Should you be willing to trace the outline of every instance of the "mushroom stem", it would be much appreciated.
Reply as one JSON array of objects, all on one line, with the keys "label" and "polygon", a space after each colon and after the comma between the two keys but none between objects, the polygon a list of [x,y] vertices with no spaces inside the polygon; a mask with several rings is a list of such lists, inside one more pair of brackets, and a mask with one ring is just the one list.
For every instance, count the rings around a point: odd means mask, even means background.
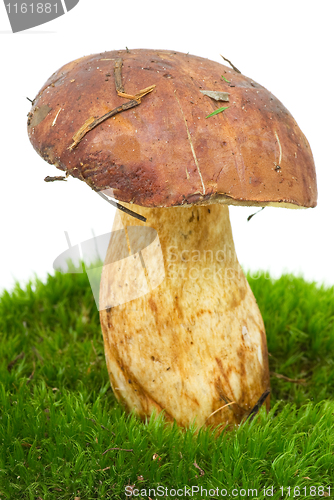
[{"label": "mushroom stem", "polygon": [[167,419],[174,420],[181,426],[189,426],[195,419],[197,426],[239,423],[253,407],[269,385],[268,357],[264,324],[255,299],[236,257],[227,205],[215,205],[149,209],[135,205],[135,211],[148,218],[146,225],[119,211],[116,215],[112,236],[103,270],[100,291],[100,314],[107,364],[112,387],[117,398],[143,418],[163,410]]}]

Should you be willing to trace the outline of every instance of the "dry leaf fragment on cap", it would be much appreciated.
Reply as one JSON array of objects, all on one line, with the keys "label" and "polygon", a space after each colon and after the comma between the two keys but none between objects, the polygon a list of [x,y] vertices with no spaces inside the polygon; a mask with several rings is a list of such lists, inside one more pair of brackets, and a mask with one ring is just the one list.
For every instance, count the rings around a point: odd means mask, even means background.
[{"label": "dry leaf fragment on cap", "polygon": [[68,149],[72,150],[80,141],[87,132],[93,128],[92,124],[96,121],[94,117],[89,117],[79,129],[73,136],[72,138],[74,142],[73,143]]},{"label": "dry leaf fragment on cap", "polygon": [[117,91],[118,96],[132,100],[124,104],[113,109],[99,118],[89,117],[72,138],[74,142],[67,148],[72,151],[79,143],[86,134],[91,130],[102,123],[104,121],[115,115],[138,105],[141,103],[141,98],[153,91],[156,86],[152,85],[141,90],[134,95],[125,93],[122,81],[122,74],[121,72],[123,63],[121,57],[115,61],[114,70],[116,93]]},{"label": "dry leaf fragment on cap", "polygon": [[115,84],[117,93],[122,92],[124,92],[124,89],[122,81],[122,75],[121,70],[122,72],[122,67],[123,63],[122,58],[117,58],[114,65],[114,70]]},{"label": "dry leaf fragment on cap", "polygon": [[131,108],[136,106],[140,104],[140,102],[136,100],[132,100],[124,104],[115,108],[104,115],[98,118],[94,119],[94,117],[89,117],[85,122],[75,134],[72,138],[74,142],[69,146],[68,150],[73,150],[87,133],[107,119],[123,111]]},{"label": "dry leaf fragment on cap", "polygon": [[229,100],[229,93],[220,91],[214,91],[204,90],[200,90],[201,93],[217,101],[223,101],[228,102]]},{"label": "dry leaf fragment on cap", "polygon": [[140,101],[143,96],[152,91],[155,87],[155,85],[152,85],[144,89],[133,95],[125,93],[124,87],[122,81],[122,67],[123,63],[122,58],[118,58],[115,62],[114,67],[115,85],[118,96],[130,99],[134,99]]},{"label": "dry leaf fragment on cap", "polygon": [[122,92],[117,92],[120,97],[124,97],[124,98],[137,100],[140,104],[141,100],[142,96],[143,97],[154,90],[155,86],[156,85],[152,85],[144,89],[133,95]]}]

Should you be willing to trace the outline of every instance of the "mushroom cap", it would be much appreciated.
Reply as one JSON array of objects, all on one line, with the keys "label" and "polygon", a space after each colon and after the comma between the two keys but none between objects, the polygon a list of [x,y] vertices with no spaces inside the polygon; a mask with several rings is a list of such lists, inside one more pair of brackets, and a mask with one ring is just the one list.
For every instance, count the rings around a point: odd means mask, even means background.
[{"label": "mushroom cap", "polygon": [[[292,208],[316,206],[317,194],[315,167],[309,143],[289,112],[275,96],[253,80],[224,65],[199,57],[174,51],[138,49],[134,50],[112,51],[80,58],[62,67],[49,78],[34,100],[32,109],[28,116],[28,135],[35,149],[47,162],[75,177],[80,178],[97,191],[111,189],[118,200],[148,207],[166,207],[197,204],[224,203],[241,205],[284,206]],[[115,60],[122,58],[122,81],[125,93],[134,95],[144,88],[155,85],[154,90],[143,98],[136,107],[123,111],[104,121],[86,134],[75,148],[71,150],[72,138],[90,117],[96,118],[129,101],[116,93],[114,70]],[[229,102],[219,102],[200,91],[229,92]],[[221,107],[228,108],[208,118],[211,113]]]}]

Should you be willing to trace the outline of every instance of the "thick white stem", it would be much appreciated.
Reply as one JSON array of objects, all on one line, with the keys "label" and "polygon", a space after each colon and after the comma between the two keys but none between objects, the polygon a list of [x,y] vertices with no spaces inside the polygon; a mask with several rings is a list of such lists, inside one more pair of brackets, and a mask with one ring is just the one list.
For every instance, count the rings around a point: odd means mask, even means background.
[{"label": "thick white stem", "polygon": [[100,293],[100,314],[108,369],[112,386],[117,398],[143,417],[150,416],[153,410],[164,410],[166,417],[188,427],[196,418],[197,425],[215,425],[219,423],[239,423],[244,415],[254,406],[261,395],[269,386],[268,357],[264,325],[255,299],[236,257],[227,206],[217,205],[152,209],[128,205],[134,210],[148,218],[145,224],[120,212],[116,216],[111,240],[102,275]]}]

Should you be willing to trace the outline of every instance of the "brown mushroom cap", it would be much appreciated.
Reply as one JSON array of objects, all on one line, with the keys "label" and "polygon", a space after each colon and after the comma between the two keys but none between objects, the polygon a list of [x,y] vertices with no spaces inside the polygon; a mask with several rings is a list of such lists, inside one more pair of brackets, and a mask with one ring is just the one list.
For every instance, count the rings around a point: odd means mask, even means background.
[{"label": "brown mushroom cap", "polygon": [[[203,58],[177,52],[139,49],[128,51],[112,51],[81,58],[66,65],[53,74],[35,98],[28,122],[29,137],[36,151],[48,162],[89,184],[96,191],[112,188],[115,197],[119,200],[149,207],[167,207],[191,204],[227,203],[232,204],[286,206],[292,208],[316,206],[317,194],[315,167],[309,143],[288,111],[276,97],[253,80],[221,64]],[[115,87],[114,70],[115,59],[123,60],[122,80],[126,94],[135,94],[148,86],[155,85],[154,91],[144,97],[138,106],[115,115],[87,133],[73,150],[69,149],[74,135],[90,117],[96,118],[129,101],[117,95]],[[218,102],[200,91],[229,92],[229,102]],[[229,109],[207,118],[209,114],[223,106]]]}]

